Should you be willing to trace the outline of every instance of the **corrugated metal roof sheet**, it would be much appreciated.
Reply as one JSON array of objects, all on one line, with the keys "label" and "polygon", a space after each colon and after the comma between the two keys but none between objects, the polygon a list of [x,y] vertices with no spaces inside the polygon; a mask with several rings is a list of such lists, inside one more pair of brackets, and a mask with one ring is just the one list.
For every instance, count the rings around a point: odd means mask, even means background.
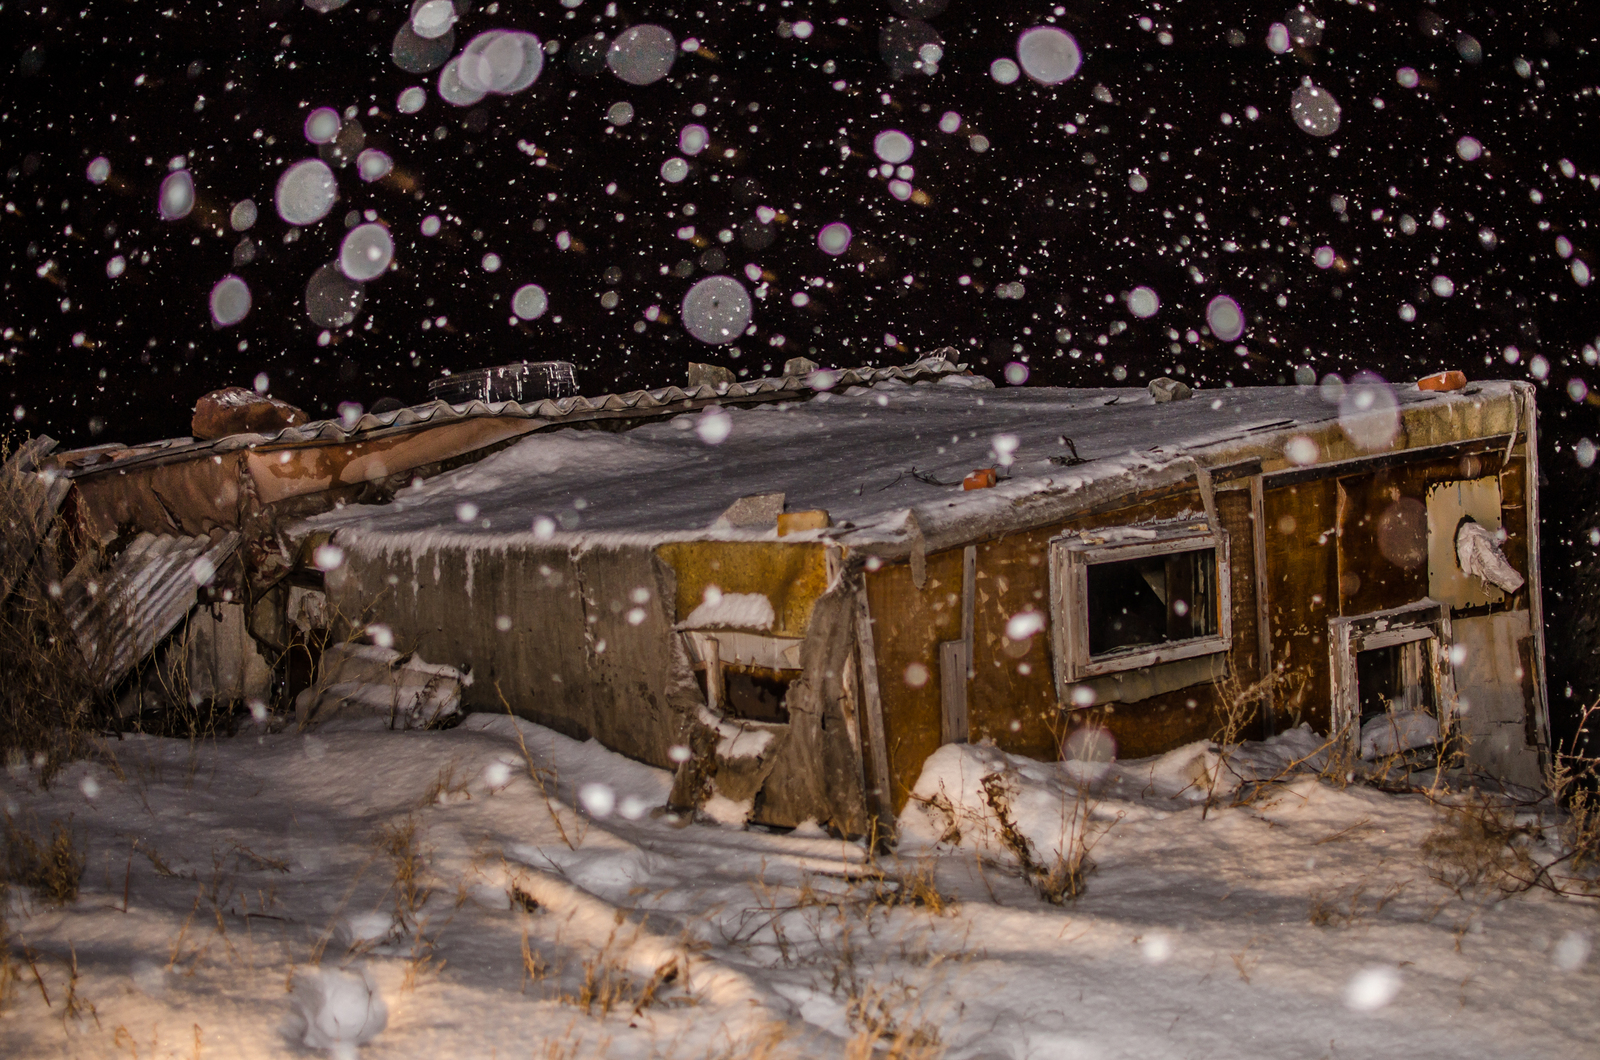
[{"label": "corrugated metal roof sheet", "polygon": [[240,542],[240,534],[226,533],[217,538],[164,536],[141,534],[103,570],[74,578],[65,588],[73,629],[100,688],[110,689],[163,640],[195,605],[199,588],[209,583]]},{"label": "corrugated metal roof sheet", "polygon": [[348,424],[341,420],[315,421],[269,434],[240,434],[209,441],[172,439],[119,449],[105,446],[62,454],[58,459],[65,474],[72,477],[91,475],[157,460],[192,459],[204,453],[225,453],[247,448],[274,448],[337,443],[385,437],[448,423],[487,417],[538,420],[552,425],[601,418],[648,418],[673,412],[674,407],[711,403],[739,404],[802,397],[815,392],[892,380],[913,381],[961,372],[967,367],[935,353],[910,365],[882,368],[822,369],[808,374],[684,388],[676,386],[617,394],[549,399],[523,404],[512,401],[489,403],[474,401],[456,406],[441,400],[379,414],[367,413]]}]

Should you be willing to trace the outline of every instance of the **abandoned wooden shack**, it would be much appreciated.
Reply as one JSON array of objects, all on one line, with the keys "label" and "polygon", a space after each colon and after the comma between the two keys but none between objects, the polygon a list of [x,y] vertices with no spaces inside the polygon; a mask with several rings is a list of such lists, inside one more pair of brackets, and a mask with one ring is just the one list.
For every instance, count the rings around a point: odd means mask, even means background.
[{"label": "abandoned wooden shack", "polygon": [[[424,406],[255,434],[78,451],[40,459],[41,472],[71,481],[62,513],[74,529],[69,587],[94,581],[148,648],[175,627],[194,680],[211,696],[289,700],[315,679],[316,652],[328,641],[364,640],[472,675],[459,692],[467,708],[512,712],[677,773],[675,800],[694,804],[714,794],[747,805],[752,821],[784,827],[811,820],[857,836],[901,810],[926,758],[944,742],[989,740],[1009,752],[1055,760],[1073,728],[1101,726],[1123,757],[1146,756],[1218,734],[1232,705],[1250,717],[1236,737],[1261,737],[1306,722],[1359,758],[1428,754],[1447,745],[1483,774],[1538,787],[1547,744],[1539,570],[1535,408],[1528,383],[1447,381],[1443,391],[1361,377],[1339,385],[1194,390],[1165,379],[1139,389],[996,388],[954,362],[953,349],[903,368],[832,371],[793,361],[783,378],[540,402]],[[212,621],[171,621],[173,577]],[[128,568],[145,554],[185,558],[164,581]],[[153,592],[167,601],[156,629],[140,601]]]}]

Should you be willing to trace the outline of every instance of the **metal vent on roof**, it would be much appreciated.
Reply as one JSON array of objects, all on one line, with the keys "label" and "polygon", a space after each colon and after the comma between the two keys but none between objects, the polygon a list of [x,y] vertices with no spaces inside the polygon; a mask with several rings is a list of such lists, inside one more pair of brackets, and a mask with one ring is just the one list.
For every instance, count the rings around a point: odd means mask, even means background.
[{"label": "metal vent on roof", "polygon": [[530,362],[525,361],[454,374],[430,382],[428,386],[430,398],[457,405],[476,400],[486,403],[512,401],[519,403],[576,396],[577,392],[573,363],[558,361]]}]

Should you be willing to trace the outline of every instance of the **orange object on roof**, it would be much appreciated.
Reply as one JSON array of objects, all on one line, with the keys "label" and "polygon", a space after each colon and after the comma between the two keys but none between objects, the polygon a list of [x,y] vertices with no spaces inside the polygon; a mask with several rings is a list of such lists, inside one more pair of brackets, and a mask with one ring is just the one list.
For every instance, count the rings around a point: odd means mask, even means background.
[{"label": "orange object on roof", "polygon": [[968,473],[963,480],[963,491],[990,488],[996,485],[997,477],[994,468],[981,468]]},{"label": "orange object on roof", "polygon": [[1463,389],[1467,382],[1466,376],[1460,370],[1447,370],[1424,377],[1418,380],[1417,385],[1418,389],[1428,391],[1454,391]]}]

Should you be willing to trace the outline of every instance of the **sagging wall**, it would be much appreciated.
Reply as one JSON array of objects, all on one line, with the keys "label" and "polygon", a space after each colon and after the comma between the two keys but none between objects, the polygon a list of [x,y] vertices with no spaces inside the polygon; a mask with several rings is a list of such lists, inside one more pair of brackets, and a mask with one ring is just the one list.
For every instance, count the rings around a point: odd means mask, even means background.
[{"label": "sagging wall", "polygon": [[[1453,642],[1471,654],[1457,674],[1458,708],[1469,761],[1501,777],[1532,786],[1539,784],[1538,714],[1540,661],[1533,601],[1539,574],[1532,561],[1527,428],[1511,435],[1520,415],[1516,398],[1408,412],[1394,444],[1399,447],[1379,456],[1356,449],[1335,424],[1309,434],[1330,463],[1297,470],[1287,466],[1278,440],[1232,454],[1273,465],[1261,482],[1262,508],[1259,551],[1249,481],[1220,486],[1215,495],[1218,521],[1229,535],[1232,636],[1225,672],[1145,699],[1062,713],[1057,704],[1048,630],[1017,644],[1004,636],[1009,617],[1031,606],[1050,615],[1047,541],[1065,531],[1200,516],[1198,490],[1130,499],[1126,507],[976,543],[974,675],[966,690],[971,739],[988,738],[1007,751],[1047,760],[1058,758],[1060,740],[1070,726],[1092,721],[1109,729],[1123,758],[1154,754],[1218,733],[1222,701],[1273,673],[1272,705],[1242,737],[1266,736],[1305,721],[1326,735],[1332,724],[1328,619],[1410,604],[1429,596],[1427,495],[1438,484],[1494,476],[1501,494],[1500,523],[1508,533],[1503,552],[1529,584],[1493,603],[1450,608],[1459,629]],[[866,575],[895,810],[902,808],[924,762],[942,742],[939,643],[960,636],[960,548],[926,556],[926,581],[919,591],[905,562],[887,564]]]},{"label": "sagging wall", "polygon": [[705,599],[711,586],[724,593],[748,593],[764,595],[773,606],[772,636],[802,638],[799,675],[788,687],[784,700],[788,723],[759,725],[772,736],[761,762],[749,767],[755,778],[730,792],[737,800],[746,797],[745,787],[754,786],[752,821],[788,828],[810,819],[845,835],[862,835],[869,829],[864,794],[861,694],[855,664],[854,596],[843,584],[831,584],[826,546],[820,543],[689,541],[662,544],[656,553],[672,572],[676,592],[675,620],[682,623]]},{"label": "sagging wall", "polygon": [[[752,726],[772,734],[757,762],[740,762],[734,798],[754,797],[754,821],[789,827],[810,819],[850,836],[867,831],[862,784],[852,599],[842,588],[829,593],[822,548],[722,542],[703,547],[626,545],[570,548],[518,543],[497,548],[439,538],[415,543],[342,534],[334,538],[346,550],[345,564],[326,578],[330,607],[349,621],[379,621],[390,627],[397,650],[415,650],[428,661],[471,667],[474,679],[463,705],[479,711],[510,711],[575,738],[594,738],[609,748],[662,769],[676,770],[672,747],[716,747],[717,739],[705,739],[704,701],[676,624],[699,602],[713,577],[728,591],[768,591],[776,598],[782,632],[803,636],[801,676],[788,691],[789,724]],[[684,586],[672,562],[682,565]]]},{"label": "sagging wall", "polygon": [[[1433,596],[1448,604],[1462,662],[1456,672],[1457,704],[1469,760],[1500,777],[1531,786],[1540,784],[1536,711],[1538,670],[1530,602],[1540,573],[1531,569],[1526,444],[1515,447],[1506,461],[1504,439],[1460,446],[1456,453],[1340,475],[1336,466],[1323,475],[1264,491],[1273,666],[1308,676],[1297,696],[1275,702],[1273,725],[1278,731],[1304,721],[1324,735],[1332,728],[1328,619],[1354,616],[1410,604]],[[1430,530],[1428,523],[1429,492],[1458,483],[1484,486],[1499,493],[1498,525],[1506,534],[1502,548],[1509,562],[1529,580],[1518,592],[1447,599],[1442,576],[1453,563],[1455,522]]]},{"label": "sagging wall", "polygon": [[[1092,722],[1111,731],[1121,757],[1141,757],[1213,735],[1219,726],[1222,688],[1210,682],[1125,703],[1111,703],[1068,712],[1059,710],[1048,627],[1023,641],[1011,642],[1006,631],[1011,617],[1030,608],[1043,612],[1051,624],[1048,541],[1069,531],[1205,516],[1199,489],[1192,487],[1145,498],[1130,497],[1128,505],[1041,528],[1022,531],[976,544],[973,677],[967,685],[969,740],[989,739],[1008,752],[1046,760],[1059,759],[1061,742],[1073,726]],[[902,809],[925,761],[941,744],[941,681],[938,643],[961,636],[962,548],[927,555],[925,585],[917,590],[908,564],[889,564],[865,575],[873,628],[895,813]],[[1226,488],[1215,492],[1218,521],[1229,536],[1233,642],[1225,654],[1227,672],[1247,686],[1259,677],[1250,489]]]},{"label": "sagging wall", "polygon": [[790,719],[782,743],[775,747],[773,767],[755,798],[753,821],[789,828],[809,819],[848,837],[869,833],[868,809],[864,798],[863,743],[859,682],[855,667],[854,594],[839,588],[816,600],[802,652],[802,676],[791,685],[786,700]]},{"label": "sagging wall", "polygon": [[464,704],[475,710],[512,712],[578,739],[592,737],[624,755],[671,770],[670,747],[685,742],[701,700],[678,637],[672,633],[676,592],[671,571],[645,546],[571,548],[521,544],[489,548],[465,539],[437,539],[414,543],[340,533],[334,538],[347,553],[344,565],[326,577],[330,607],[349,621],[358,616],[390,626],[396,650],[415,650],[428,661],[471,668],[474,680]]}]

